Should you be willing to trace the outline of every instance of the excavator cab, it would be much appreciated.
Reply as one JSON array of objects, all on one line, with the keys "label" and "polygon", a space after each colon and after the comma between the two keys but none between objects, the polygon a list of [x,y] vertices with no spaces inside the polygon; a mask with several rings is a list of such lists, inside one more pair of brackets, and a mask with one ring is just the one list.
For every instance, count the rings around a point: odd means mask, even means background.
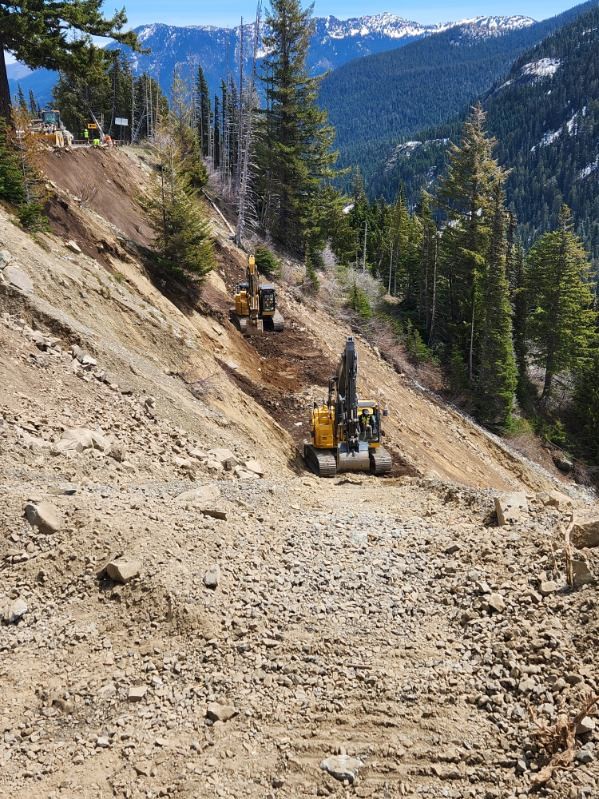
[{"label": "excavator cab", "polygon": [[55,109],[51,110],[43,110],[41,113],[41,121],[44,126],[50,126],[54,129],[61,129],[62,125],[61,124],[60,112]]}]

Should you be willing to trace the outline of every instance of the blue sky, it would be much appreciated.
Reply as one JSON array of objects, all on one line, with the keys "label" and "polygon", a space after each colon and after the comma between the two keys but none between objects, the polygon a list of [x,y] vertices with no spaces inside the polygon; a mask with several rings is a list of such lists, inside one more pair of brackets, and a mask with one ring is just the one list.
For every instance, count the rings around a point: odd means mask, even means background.
[{"label": "blue sky", "polygon": [[[384,2],[365,2],[361,0],[316,0],[314,13],[318,16],[334,15],[343,18],[388,11],[412,20],[425,23],[441,22],[482,15],[500,15],[523,14],[538,19],[545,19],[577,4],[574,0],[481,0],[477,2],[458,0],[454,3],[436,1],[425,3],[412,1],[406,2]],[[203,0],[172,0],[168,3],[163,0],[123,0],[131,26],[153,22],[164,22],[177,25],[184,24],[203,24],[226,25],[236,24],[242,14],[248,20],[255,16],[256,0],[220,0],[214,3]],[[105,4],[105,9],[108,14],[122,3],[109,0]],[[268,0],[263,0],[263,5],[268,5]]]}]

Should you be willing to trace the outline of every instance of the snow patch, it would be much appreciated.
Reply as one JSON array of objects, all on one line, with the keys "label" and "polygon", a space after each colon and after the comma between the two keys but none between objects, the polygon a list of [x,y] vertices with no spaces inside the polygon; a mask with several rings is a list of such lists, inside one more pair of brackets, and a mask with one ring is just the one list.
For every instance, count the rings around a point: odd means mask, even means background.
[{"label": "snow patch", "polygon": [[561,63],[560,59],[550,58],[543,58],[537,61],[527,63],[521,68],[520,73],[523,76],[537,78],[542,78],[554,75]]},{"label": "snow patch", "polygon": [[586,166],[579,172],[578,177],[579,180],[582,180],[588,177],[599,169],[599,154],[595,160]]}]

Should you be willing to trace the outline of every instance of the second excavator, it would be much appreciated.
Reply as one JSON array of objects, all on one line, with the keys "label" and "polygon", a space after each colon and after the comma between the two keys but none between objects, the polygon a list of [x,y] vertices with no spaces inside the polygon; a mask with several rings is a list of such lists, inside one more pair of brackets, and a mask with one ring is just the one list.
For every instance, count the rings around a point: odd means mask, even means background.
[{"label": "second excavator", "polygon": [[312,442],[304,444],[304,458],[308,467],[320,477],[333,477],[337,472],[350,471],[368,471],[376,475],[388,473],[392,467],[391,455],[381,444],[383,435],[382,420],[388,414],[378,401],[359,399],[357,391],[358,355],[353,337],[348,337],[336,374],[329,382],[328,399],[320,405],[314,403],[311,421],[312,426],[311,433]]},{"label": "second excavator", "polygon": [[265,329],[280,332],[284,330],[284,319],[276,306],[276,291],[273,284],[260,284],[254,255],[249,255],[246,276],[246,281],[237,285],[234,299],[235,307],[230,310],[230,317],[244,334],[255,332],[262,333]]}]

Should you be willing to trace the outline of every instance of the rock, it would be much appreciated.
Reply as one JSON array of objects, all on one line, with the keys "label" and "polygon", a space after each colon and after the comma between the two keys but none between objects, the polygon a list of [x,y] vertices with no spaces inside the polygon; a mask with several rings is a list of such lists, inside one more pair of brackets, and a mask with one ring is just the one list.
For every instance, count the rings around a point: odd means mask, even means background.
[{"label": "rock", "polygon": [[62,523],[62,519],[59,511],[53,504],[47,501],[43,501],[38,504],[32,503],[28,503],[25,507],[25,515],[30,524],[38,529],[40,533],[47,534],[51,534],[56,532],[61,529]]},{"label": "rock", "polygon": [[87,449],[95,448],[103,452],[109,452],[111,447],[109,439],[100,432],[84,428],[71,428],[64,431],[60,440],[54,444],[51,450],[53,454],[66,454],[76,452],[81,452]]},{"label": "rock", "polygon": [[69,240],[65,243],[65,247],[77,254],[81,254],[83,252],[82,251],[78,244],[73,240]]},{"label": "rock", "polygon": [[574,547],[579,549],[599,547],[599,520],[593,520],[584,522],[580,521],[575,522],[570,535],[570,540]]},{"label": "rock", "polygon": [[146,695],[147,691],[147,686],[143,685],[137,685],[133,686],[130,686],[128,693],[128,700],[134,702],[139,702]]},{"label": "rock", "polygon": [[541,499],[546,506],[555,507],[559,509],[572,506],[573,502],[571,498],[559,491],[550,491],[545,494],[541,495]]},{"label": "rock", "polygon": [[183,492],[176,497],[176,502],[188,503],[194,505],[204,505],[212,503],[220,497],[220,488],[212,482],[198,487],[194,489]]},{"label": "rock", "polygon": [[561,471],[565,473],[571,472],[574,467],[573,462],[569,458],[562,454],[553,454],[553,461],[556,467]]},{"label": "rock", "polygon": [[596,727],[596,723],[594,719],[590,717],[586,716],[578,723],[576,730],[576,735],[584,735],[588,733],[594,732]]},{"label": "rock", "polygon": [[203,582],[206,587],[210,589],[215,590],[218,586],[220,581],[221,573],[219,564],[214,564],[206,571],[203,578]]},{"label": "rock", "polygon": [[87,367],[88,369],[97,365],[97,361],[91,356],[87,353],[79,346],[75,344],[71,348],[71,352],[74,358],[83,366]]},{"label": "rock", "polygon": [[595,760],[595,756],[593,751],[589,749],[583,748],[576,753],[576,761],[582,764],[587,764],[591,763]]},{"label": "rock", "polygon": [[123,584],[128,582],[139,574],[141,570],[141,565],[140,561],[134,560],[130,560],[123,558],[119,558],[112,561],[106,565],[105,570],[109,578],[116,582]]},{"label": "rock", "polygon": [[239,462],[234,454],[230,449],[224,448],[216,448],[211,450],[207,454],[210,459],[217,462],[224,468],[229,471],[239,464]]},{"label": "rock", "polygon": [[4,249],[0,251],[0,270],[4,269],[12,260],[12,255],[8,250]]},{"label": "rock", "polygon": [[33,283],[27,274],[21,269],[13,264],[9,264],[3,269],[2,273],[6,281],[12,286],[22,292],[28,294],[33,293]]},{"label": "rock", "polygon": [[573,587],[578,588],[587,584],[591,584],[595,582],[595,578],[589,567],[586,557],[581,553],[575,553],[572,559],[572,565]]},{"label": "rock", "polygon": [[206,516],[221,520],[227,520],[227,514],[226,510],[220,508],[210,507],[204,507],[201,509],[201,513]]},{"label": "rock", "polygon": [[261,477],[264,476],[265,472],[262,466],[259,461],[253,459],[245,462],[244,467],[247,471],[251,472]]},{"label": "rock", "polygon": [[146,760],[141,760],[133,763],[133,767],[136,773],[140,776],[150,777],[153,766],[151,762]]},{"label": "rock", "polygon": [[234,473],[237,478],[243,480],[247,480],[251,479],[254,480],[259,476],[254,472],[249,471],[241,466],[236,466],[234,469]]},{"label": "rock", "polygon": [[224,722],[229,720],[238,714],[237,710],[233,705],[217,702],[210,702],[207,707],[206,716],[209,720],[215,722],[219,721]]},{"label": "rock", "polygon": [[558,592],[560,587],[555,581],[547,581],[545,580],[540,583],[539,591],[543,597]]},{"label": "rock", "polygon": [[553,461],[559,470],[565,474],[571,472],[574,467],[574,462],[572,461],[564,455],[553,455]]},{"label": "rock", "polygon": [[28,610],[28,605],[23,599],[18,598],[9,602],[2,610],[2,619],[7,624],[16,624],[25,614]]},{"label": "rock", "polygon": [[500,613],[504,611],[506,606],[505,600],[500,594],[496,593],[491,593],[486,599],[489,609],[495,610],[496,612]]},{"label": "rock", "polygon": [[358,771],[365,764],[359,759],[345,754],[328,757],[321,762],[320,767],[336,779],[342,781],[354,782]]},{"label": "rock", "polygon": [[508,524],[520,522],[528,516],[528,505],[526,495],[522,493],[508,494],[495,498],[495,508],[498,524],[502,526]]},{"label": "rock", "polygon": [[108,736],[98,736],[96,739],[96,746],[99,748],[108,748],[110,745],[110,740]]}]

